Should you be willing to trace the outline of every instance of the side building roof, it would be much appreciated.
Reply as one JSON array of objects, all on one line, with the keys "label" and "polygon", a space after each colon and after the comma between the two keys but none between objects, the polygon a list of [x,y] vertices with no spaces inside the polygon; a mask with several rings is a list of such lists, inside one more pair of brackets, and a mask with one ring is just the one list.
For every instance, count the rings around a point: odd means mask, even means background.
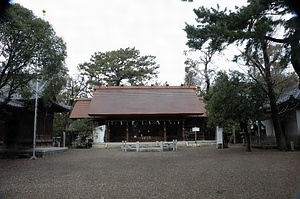
[{"label": "side building roof", "polygon": [[90,115],[89,117],[88,112],[91,100],[93,100],[90,98],[86,98],[82,99],[76,99],[75,105],[70,114],[69,118],[73,119],[77,119],[90,118]]},{"label": "side building roof", "polygon": [[[27,98],[22,97],[21,93],[17,92],[16,92],[12,95],[10,100],[7,103],[5,100],[8,94],[10,88],[8,86],[4,86],[0,91],[0,104],[5,104],[5,106],[14,108],[19,109],[26,108],[26,102],[30,101],[34,101],[36,96],[34,93],[34,92]],[[71,110],[71,106],[66,105],[62,103],[56,101],[56,99],[52,99],[48,101],[51,103],[51,108],[56,112],[68,112]],[[45,86],[47,82],[45,84],[44,82],[40,88],[41,89],[38,93],[38,99],[43,99],[44,92]],[[34,86],[36,86],[33,81],[29,83],[32,90],[32,91],[36,91]]]},{"label": "side building roof", "polygon": [[277,100],[277,104],[279,105],[283,103],[285,103],[291,100],[295,100],[299,101],[300,99],[300,91],[299,86],[298,84],[286,90],[287,91],[282,94],[282,96],[281,94]]}]

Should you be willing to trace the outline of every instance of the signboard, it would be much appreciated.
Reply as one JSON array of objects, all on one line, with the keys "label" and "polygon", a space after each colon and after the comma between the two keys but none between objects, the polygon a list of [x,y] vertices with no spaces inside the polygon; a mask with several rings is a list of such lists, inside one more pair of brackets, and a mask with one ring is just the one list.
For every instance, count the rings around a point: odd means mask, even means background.
[{"label": "signboard", "polygon": [[217,127],[216,130],[217,144],[223,144],[223,129],[219,127]]},{"label": "signboard", "polygon": [[193,127],[192,130],[195,134],[195,142],[197,145],[197,132],[201,131],[200,130],[200,128],[198,127]]},{"label": "signboard", "polygon": [[193,127],[192,130],[194,132],[200,131],[200,128],[198,127]]}]

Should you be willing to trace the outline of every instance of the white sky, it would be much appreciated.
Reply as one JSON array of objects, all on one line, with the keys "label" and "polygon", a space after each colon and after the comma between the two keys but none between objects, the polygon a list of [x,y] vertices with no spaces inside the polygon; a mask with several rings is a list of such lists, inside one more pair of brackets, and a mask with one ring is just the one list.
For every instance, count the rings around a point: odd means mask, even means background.
[{"label": "white sky", "polygon": [[[51,23],[58,36],[62,37],[67,44],[67,50],[68,56],[66,60],[66,64],[69,69],[71,74],[77,73],[77,65],[81,63],[89,61],[92,55],[98,51],[103,52],[120,49],[121,48],[134,47],[140,51],[141,55],[151,55],[156,56],[156,61],[160,66],[158,78],[158,82],[165,83],[166,81],[171,85],[179,85],[184,82],[184,61],[187,59],[183,52],[189,48],[185,45],[187,41],[185,31],[183,31],[186,21],[190,24],[195,23],[195,16],[193,9],[201,6],[210,7],[215,7],[219,3],[222,8],[227,7],[233,10],[238,1],[230,1],[212,0],[206,1],[200,0],[196,0],[192,3],[186,2],[179,0],[88,0],[84,1],[68,0],[15,0],[12,2],[17,3],[33,11],[36,16],[43,17],[42,10],[47,10],[44,19]],[[233,65],[225,60],[230,58],[224,57],[214,61],[220,66],[219,69]],[[246,4],[246,0],[238,0],[239,5]]]}]

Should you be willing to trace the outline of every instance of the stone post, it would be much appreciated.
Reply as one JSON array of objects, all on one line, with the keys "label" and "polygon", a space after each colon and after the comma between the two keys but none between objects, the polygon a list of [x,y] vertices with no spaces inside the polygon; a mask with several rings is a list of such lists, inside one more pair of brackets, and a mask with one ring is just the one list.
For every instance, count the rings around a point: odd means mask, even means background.
[{"label": "stone post", "polygon": [[66,144],[66,132],[63,132],[63,147],[66,147],[65,142]]}]

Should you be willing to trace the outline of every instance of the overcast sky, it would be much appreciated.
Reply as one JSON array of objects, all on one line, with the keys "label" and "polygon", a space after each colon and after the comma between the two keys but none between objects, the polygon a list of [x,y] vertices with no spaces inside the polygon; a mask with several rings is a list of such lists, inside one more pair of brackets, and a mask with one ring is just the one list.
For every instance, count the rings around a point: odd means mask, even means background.
[{"label": "overcast sky", "polygon": [[[183,52],[189,48],[184,44],[187,42],[186,35],[183,29],[185,26],[185,22],[191,23],[195,23],[195,16],[193,9],[201,6],[214,7],[219,3],[221,7],[227,7],[233,10],[237,1],[230,1],[212,0],[208,1],[196,0],[192,3],[184,2],[180,0],[87,0],[83,1],[69,0],[14,0],[13,3],[19,3],[23,6],[33,11],[36,16],[43,17],[42,10],[47,10],[44,19],[51,23],[58,36],[62,37],[67,44],[67,48],[68,56],[66,60],[66,64],[69,69],[71,74],[77,73],[77,65],[90,60],[91,56],[96,52],[105,52],[122,48],[133,47],[141,51],[141,55],[151,55],[156,56],[156,62],[160,65],[158,82],[165,83],[166,81],[171,85],[179,85],[184,82],[184,61],[187,59]],[[225,63],[221,67],[230,65],[230,63],[226,64],[226,57],[220,60]],[[239,5],[245,4],[246,0],[238,0]]]}]

